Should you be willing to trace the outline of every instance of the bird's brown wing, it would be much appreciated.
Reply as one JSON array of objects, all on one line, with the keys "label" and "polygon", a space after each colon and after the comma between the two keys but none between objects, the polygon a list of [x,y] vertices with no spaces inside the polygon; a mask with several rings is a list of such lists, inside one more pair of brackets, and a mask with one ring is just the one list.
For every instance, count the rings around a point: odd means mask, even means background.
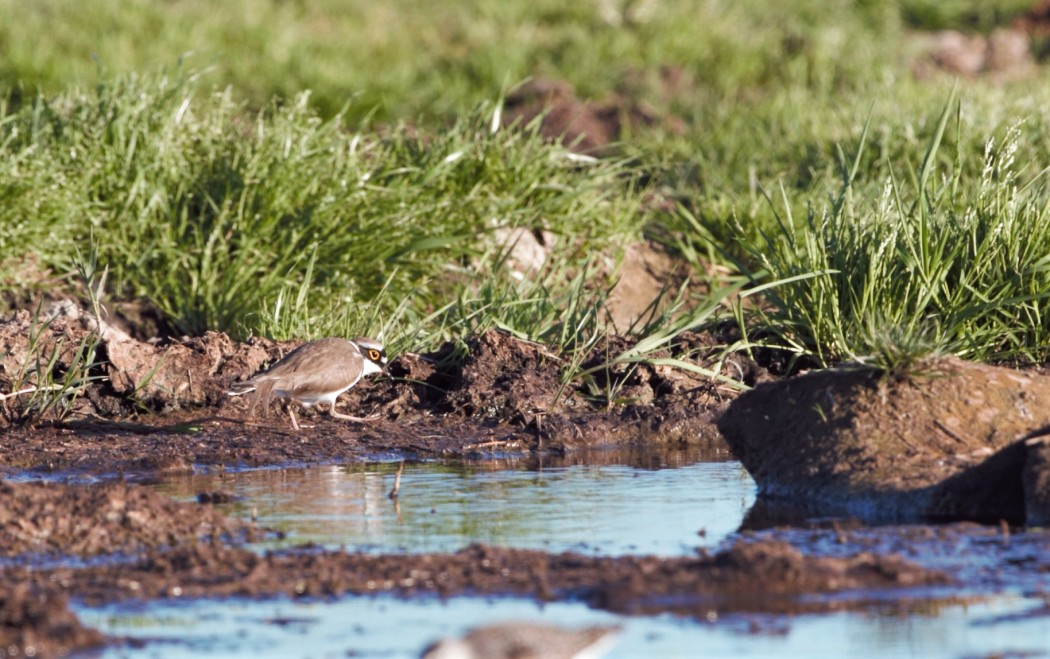
[{"label": "bird's brown wing", "polygon": [[257,398],[263,403],[263,397],[258,396],[265,383],[269,383],[269,392],[265,397],[267,405],[274,389],[286,391],[295,396],[320,391],[328,391],[345,387],[358,377],[363,366],[364,358],[353,344],[339,338],[329,338],[314,341],[304,344],[289,354],[268,370],[252,379],[257,387]]}]

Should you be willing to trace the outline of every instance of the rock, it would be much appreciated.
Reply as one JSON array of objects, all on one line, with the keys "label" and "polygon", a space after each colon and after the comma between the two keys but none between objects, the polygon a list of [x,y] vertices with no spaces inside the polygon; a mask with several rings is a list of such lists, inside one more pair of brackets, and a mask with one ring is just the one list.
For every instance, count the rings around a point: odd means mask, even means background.
[{"label": "rock", "polygon": [[1038,524],[1050,513],[1050,457],[1043,444],[1027,442],[1035,430],[1050,425],[1050,407],[1041,402],[1050,399],[1050,378],[951,358],[933,361],[907,378],[892,380],[867,369],[832,369],[760,386],[734,400],[717,424],[733,451],[758,484],[761,497],[788,500],[813,512],[854,514],[869,519],[890,521],[926,518]]},{"label": "rock", "polygon": [[928,44],[925,57],[916,62],[914,68],[917,78],[929,77],[935,69],[970,78],[985,77],[1000,83],[1027,77],[1036,71],[1035,60],[1031,51],[1031,39],[1025,30],[1018,28],[998,28],[986,37],[981,35],[967,35],[954,30],[947,30],[934,33],[927,38]]},{"label": "rock", "polygon": [[614,329],[625,333],[635,322],[642,322],[655,315],[671,301],[674,291],[653,308],[665,287],[676,280],[676,262],[668,254],[647,242],[639,241],[627,245],[617,282],[611,291],[605,310]]},{"label": "rock", "polygon": [[1023,487],[1025,495],[1025,521],[1030,526],[1050,526],[1050,437],[1044,436],[1025,441],[1026,456],[1023,475]]}]

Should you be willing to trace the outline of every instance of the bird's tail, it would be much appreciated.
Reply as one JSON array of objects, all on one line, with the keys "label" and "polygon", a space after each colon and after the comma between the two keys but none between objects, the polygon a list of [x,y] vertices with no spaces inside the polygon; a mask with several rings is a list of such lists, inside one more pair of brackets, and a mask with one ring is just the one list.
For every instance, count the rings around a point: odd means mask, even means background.
[{"label": "bird's tail", "polygon": [[248,413],[252,414],[257,406],[261,405],[265,413],[268,412],[273,395],[273,389],[276,382],[272,379],[264,379],[260,381],[254,380],[250,380],[233,384],[226,392],[228,396],[239,396],[247,394],[251,394]]},{"label": "bird's tail", "polygon": [[267,379],[257,384],[253,390],[254,394],[248,411],[253,413],[256,406],[261,405],[264,413],[268,414],[270,409],[270,405],[273,395],[273,391],[276,381],[272,379]]},{"label": "bird's tail", "polygon": [[226,393],[229,396],[238,396],[250,393],[257,389],[257,385],[253,382],[249,381],[234,383]]}]

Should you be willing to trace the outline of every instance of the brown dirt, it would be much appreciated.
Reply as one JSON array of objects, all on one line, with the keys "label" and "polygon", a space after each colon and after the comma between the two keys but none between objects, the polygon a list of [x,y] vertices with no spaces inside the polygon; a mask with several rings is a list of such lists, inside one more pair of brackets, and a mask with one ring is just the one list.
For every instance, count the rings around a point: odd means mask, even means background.
[{"label": "brown dirt", "polygon": [[[636,323],[640,326],[665,309],[674,292],[691,274],[689,267],[668,253],[666,249],[652,241],[640,240],[626,244],[608,299],[603,304],[602,319],[613,332],[625,332]],[[505,227],[494,230],[491,239],[506,256],[502,264],[517,277],[526,278],[541,270],[558,238],[546,230],[534,231],[520,227],[514,228]]]},{"label": "brown dirt", "polygon": [[1036,71],[1030,36],[1035,29],[1015,27],[997,29],[987,36],[977,34],[969,35],[953,30],[946,30],[923,36],[925,54],[913,64],[913,73],[920,79],[928,78],[939,72],[970,78],[982,78],[998,83],[1003,83],[1031,77]]},{"label": "brown dirt", "polygon": [[253,525],[229,518],[209,507],[193,504],[179,504],[145,487],[116,482],[90,486],[53,483],[13,483],[0,481],[0,557],[6,561],[0,572],[0,646],[7,656],[59,656],[104,644],[105,638],[95,630],[84,628],[69,609],[67,592],[72,590],[70,581],[49,583],[45,580],[25,578],[24,571],[40,569],[38,562],[106,555],[117,559],[147,551],[165,551],[177,547],[195,546],[205,538],[214,543],[260,539],[265,533]]},{"label": "brown dirt", "polygon": [[1050,37],[1050,0],[1037,0],[1030,9],[1013,20],[1011,26],[1016,29],[1021,30],[1037,38],[1045,38]]},{"label": "brown dirt", "polygon": [[594,607],[627,614],[650,614],[668,612],[707,620],[711,614],[737,611],[781,613],[822,612],[871,607],[879,602],[860,596],[818,597],[863,590],[870,597],[879,597],[875,591],[950,584],[952,580],[942,572],[925,570],[897,557],[862,554],[847,558],[809,558],[785,543],[759,541],[737,546],[712,556],[672,559],[649,556],[595,557],[572,553],[557,554],[475,545],[452,554],[376,555],[329,551],[295,551],[262,555],[212,541],[146,551],[136,560],[119,564],[41,568],[9,567],[0,572],[0,597],[9,592],[3,613],[12,626],[10,638],[22,648],[39,641],[38,629],[47,630],[55,646],[48,649],[54,654],[100,643],[99,634],[81,628],[65,606],[67,596],[92,604],[134,599],[240,596],[260,597],[279,596],[322,598],[390,593],[402,596],[437,595],[445,598],[460,595],[523,596],[543,601],[582,600]]},{"label": "brown dirt", "polygon": [[28,570],[20,567],[7,569],[2,577],[23,582],[45,591],[57,584],[61,591],[90,603],[105,603],[124,599],[220,596],[253,596],[332,597],[347,594],[392,593],[405,596],[431,593],[446,597],[463,594],[524,596],[546,601],[582,599],[596,607],[624,613],[672,612],[702,618],[709,610],[796,613],[867,607],[873,602],[848,598],[820,599],[811,595],[866,589],[909,588],[953,583],[943,572],[926,570],[895,556],[860,554],[847,558],[811,558],[783,542],[757,541],[738,545],[717,554],[695,558],[667,558],[651,556],[597,557],[569,552],[554,554],[538,551],[474,545],[454,553],[376,555],[341,551],[288,551],[263,554],[216,543],[199,543],[166,550],[150,550],[131,563]]},{"label": "brown dirt", "polygon": [[627,246],[618,274],[618,279],[605,305],[605,311],[614,329],[625,332],[636,322],[648,320],[653,315],[664,308],[666,304],[658,305],[655,309],[651,308],[666,287],[672,289],[684,280],[685,273],[681,264],[664,250],[649,242],[636,242]]},{"label": "brown dirt", "polygon": [[[104,365],[91,372],[96,379],[75,399],[64,422],[24,424],[29,395],[15,396],[0,403],[9,432],[0,437],[0,467],[100,472],[187,471],[195,464],[240,465],[343,461],[392,450],[415,455],[464,455],[542,451],[558,453],[589,446],[659,442],[675,445],[721,443],[712,421],[735,393],[668,367],[644,367],[594,375],[602,391],[592,392],[561,384],[564,359],[543,347],[492,330],[467,343],[467,358],[456,361],[452,344],[431,355],[402,354],[391,363],[390,377],[368,380],[341,397],[342,409],[377,416],[371,424],[346,423],[309,410],[301,413],[305,423],[316,426],[294,434],[285,414],[248,417],[245,400],[228,398],[225,390],[287,353],[295,344],[256,339],[240,344],[215,331],[196,338],[145,343],[106,329],[98,353]],[[0,323],[0,393],[39,384],[31,377],[19,383],[17,374],[36,372],[28,338],[37,327],[44,361],[55,355],[52,376],[57,379],[73,367],[77,347],[90,337],[90,317],[61,317],[42,327],[23,311]],[[664,353],[707,365],[716,351],[713,340],[686,337]],[[600,345],[586,365],[596,365],[632,344],[618,339],[615,348]],[[614,404],[597,404],[593,397],[614,393]],[[745,364],[734,372],[755,372],[753,365]]]},{"label": "brown dirt", "polygon": [[87,650],[101,646],[107,641],[98,631],[83,627],[75,615],[68,609],[66,596],[60,593],[41,591],[25,583],[0,583],[0,644],[5,656],[48,657],[67,656],[71,651]]},{"label": "brown dirt", "polygon": [[611,145],[619,139],[626,128],[661,123],[672,132],[680,130],[680,120],[662,116],[652,108],[637,101],[637,96],[616,94],[600,102],[583,100],[577,97],[572,86],[563,81],[540,77],[535,77],[517,89],[506,98],[503,119],[504,125],[518,124],[524,126],[541,117],[540,131],[543,136],[560,142],[574,152],[598,156],[607,153]]},{"label": "brown dirt", "polygon": [[[562,455],[607,445],[724,446],[714,423],[722,414],[721,429],[766,494],[787,494],[809,503],[844,498],[898,510],[920,501],[926,514],[1045,519],[1049,497],[1046,441],[1016,441],[1050,419],[1034,402],[1050,393],[1047,377],[947,360],[908,380],[878,380],[868,371],[827,371],[765,384],[742,396],[682,371],[662,366],[598,368],[588,382],[562,386],[563,356],[495,330],[429,355],[401,354],[391,364],[390,377],[369,380],[342,397],[342,410],[377,416],[370,424],[346,423],[308,410],[300,415],[309,428],[294,433],[282,410],[268,417],[247,417],[245,401],[226,397],[226,388],[286,354],[295,344],[261,340],[237,343],[220,333],[148,344],[102,326],[101,363],[63,420],[26,425],[23,396],[4,399],[0,466],[104,475],[121,472],[143,478],[162,471],[190,471],[194,465],[228,466],[351,461],[391,451],[410,456]],[[647,556],[610,558],[475,546],[453,554],[371,555],[307,548],[260,555],[239,545],[266,531],[224,517],[205,504],[177,504],[148,489],[119,481],[93,485],[0,483],[0,603],[0,642],[54,656],[107,640],[80,626],[65,604],[70,596],[94,604],[124,599],[215,596],[329,596],[391,592],[406,596],[477,594],[584,600],[596,607],[627,613],[671,612],[697,618],[724,611],[792,613],[870,606],[869,596],[907,607],[914,594],[884,598],[873,591],[948,584],[947,575],[919,567],[892,553],[813,557],[781,542],[750,538],[719,554],[670,559]],[[57,378],[73,365],[76,351],[96,325],[74,312],[41,327],[38,341]],[[0,322],[0,393],[14,389],[18,373],[35,372],[28,347],[32,319],[23,312]],[[663,354],[709,367],[717,346],[710,335],[684,333]],[[596,346],[581,366],[595,368],[633,345],[626,338],[610,337]],[[768,373],[749,360],[734,358],[722,370],[752,385],[771,379]],[[201,503],[225,495],[205,492]]]},{"label": "brown dirt", "polygon": [[881,378],[871,370],[827,370],[760,386],[736,399],[718,423],[733,451],[756,480],[764,497],[789,499],[814,511],[846,512],[876,519],[963,519],[992,522],[1003,519],[1015,525],[1046,518],[1046,509],[1036,512],[1047,498],[1040,452],[1027,439],[1039,435],[1050,423],[1050,409],[1039,402],[1050,397],[1050,378],[1042,375],[948,359],[929,362],[924,371],[904,379]]},{"label": "brown dirt", "polygon": [[263,533],[253,526],[225,516],[211,508],[178,503],[145,487],[116,482],[88,486],[38,482],[16,483],[0,481],[0,557],[8,558],[26,555],[77,556],[86,557],[116,552],[129,553],[196,542],[203,538],[236,540],[261,539]]}]

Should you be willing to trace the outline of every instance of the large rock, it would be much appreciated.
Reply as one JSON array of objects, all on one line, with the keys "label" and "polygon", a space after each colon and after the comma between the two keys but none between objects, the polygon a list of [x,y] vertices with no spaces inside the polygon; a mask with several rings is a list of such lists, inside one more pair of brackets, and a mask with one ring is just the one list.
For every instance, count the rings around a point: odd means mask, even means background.
[{"label": "large rock", "polygon": [[1050,377],[953,359],[931,361],[907,378],[882,377],[870,369],[832,369],[762,385],[734,400],[717,425],[759,487],[761,498],[786,501],[812,512],[852,514],[875,520],[901,520],[923,518],[1042,524],[1050,517],[1050,448],[1038,438],[1050,424]]}]

